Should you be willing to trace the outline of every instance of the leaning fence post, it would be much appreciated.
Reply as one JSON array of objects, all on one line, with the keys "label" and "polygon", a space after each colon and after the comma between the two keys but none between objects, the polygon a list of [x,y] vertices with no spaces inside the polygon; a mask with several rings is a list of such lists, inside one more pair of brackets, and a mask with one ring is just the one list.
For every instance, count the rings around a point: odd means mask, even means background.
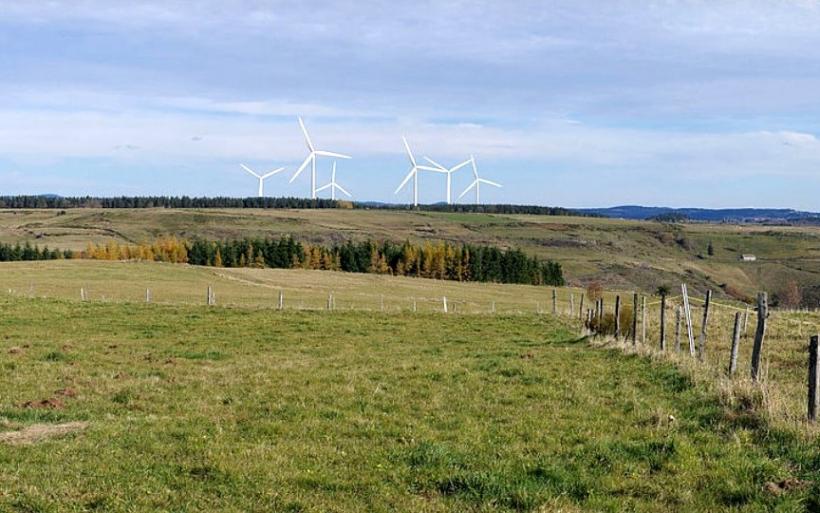
[{"label": "leaning fence post", "polygon": [[278,302],[278,308],[279,310],[283,310],[284,306],[284,295],[283,290],[279,289]]},{"label": "leaning fence post", "polygon": [[730,357],[729,376],[733,375],[736,372],[740,338],[741,334],[741,313],[737,312],[735,316],[734,327]]},{"label": "leaning fence post", "polygon": [[638,302],[639,296],[637,292],[633,292],[633,311],[631,331],[632,343],[634,347],[637,342],[637,330],[638,308]]},{"label": "leaning fence post", "polygon": [[615,310],[614,314],[615,318],[614,324],[615,326],[615,335],[616,341],[620,336],[620,331],[621,333],[620,324],[620,305],[621,301],[620,299],[620,295],[616,295]]},{"label": "leaning fence post", "polygon": [[752,352],[751,373],[751,379],[756,382],[759,378],[760,362],[763,342],[765,335],[768,312],[767,292],[762,292],[758,294],[757,305],[757,324]]},{"label": "leaning fence post", "polygon": [[553,315],[557,315],[557,293],[556,289],[552,289],[552,313]]},{"label": "leaning fence post", "polygon": [[709,316],[709,312],[712,294],[711,290],[707,290],[704,306],[702,326],[700,335],[698,356],[701,361],[703,361],[705,354],[705,348],[707,340],[707,331]]},{"label": "leaning fence post", "polygon": [[682,284],[681,287],[684,306],[684,313],[687,327],[687,331],[689,346],[689,351],[691,356],[695,356],[695,347],[691,315],[691,309],[689,301],[688,290],[686,284]]},{"label": "leaning fence post", "polygon": [[819,335],[811,336],[809,347],[809,360],[808,383],[808,406],[807,417],[809,422],[815,422],[818,405],[818,388],[820,384],[820,360],[818,360],[818,345]]}]

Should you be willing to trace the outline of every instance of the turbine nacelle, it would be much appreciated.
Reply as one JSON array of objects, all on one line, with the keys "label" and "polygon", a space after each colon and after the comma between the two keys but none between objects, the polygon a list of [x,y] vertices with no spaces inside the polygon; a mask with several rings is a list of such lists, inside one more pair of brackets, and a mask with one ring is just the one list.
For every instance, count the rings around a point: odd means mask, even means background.
[{"label": "turbine nacelle", "polygon": [[308,155],[288,182],[293,182],[310,163],[311,167],[311,198],[315,199],[318,191],[316,187],[316,162],[318,156],[345,159],[351,159],[351,156],[329,151],[316,149],[312,141],[301,117],[298,117],[298,121],[305,138],[305,142],[309,151]]}]

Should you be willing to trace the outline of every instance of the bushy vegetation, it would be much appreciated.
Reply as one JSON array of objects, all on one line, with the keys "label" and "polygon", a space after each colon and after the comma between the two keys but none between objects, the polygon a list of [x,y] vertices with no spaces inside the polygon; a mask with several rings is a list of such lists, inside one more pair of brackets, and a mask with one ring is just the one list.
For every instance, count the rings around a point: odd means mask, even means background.
[{"label": "bushy vegetation", "polygon": [[36,245],[33,246],[27,242],[22,245],[18,243],[14,245],[2,243],[0,243],[0,261],[4,262],[9,261],[21,261],[52,260],[66,258],[71,258],[73,253],[70,251],[60,251],[56,249],[50,249],[47,247],[40,248]]},{"label": "bushy vegetation", "polygon": [[299,243],[289,236],[278,239],[243,239],[228,241],[195,240],[188,246],[188,262],[197,265],[236,267],[300,268],[409,276],[462,281],[472,281],[545,285],[564,285],[561,264],[551,261],[540,261],[516,249],[504,250],[489,246],[460,245],[443,242],[418,244],[364,241],[360,242],[351,241],[330,247]]}]

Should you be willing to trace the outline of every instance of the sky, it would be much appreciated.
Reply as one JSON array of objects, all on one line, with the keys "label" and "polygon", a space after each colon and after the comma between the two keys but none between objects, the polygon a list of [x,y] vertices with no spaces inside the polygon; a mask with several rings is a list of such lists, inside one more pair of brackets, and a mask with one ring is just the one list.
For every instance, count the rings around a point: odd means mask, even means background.
[{"label": "sky", "polygon": [[[284,165],[286,171],[265,180],[266,196],[309,196],[309,172],[288,183],[307,152],[296,116],[302,116],[316,147],[353,156],[338,162],[337,181],[359,201],[411,202],[412,188],[393,193],[410,168],[401,137],[406,136],[415,155],[452,166],[474,155],[481,177],[504,184],[502,188],[482,187],[482,202],[594,207],[633,204],[681,207],[778,207],[820,211],[820,0],[659,1],[585,0],[551,1],[388,1],[284,2],[259,0],[145,1],[93,0],[0,0],[0,194],[254,196],[258,182],[239,167],[242,162],[262,173]],[[419,176],[421,203],[445,201],[445,176],[427,172]],[[469,165],[452,175],[455,198],[473,181]],[[319,159],[319,185],[329,181],[331,159]]]}]

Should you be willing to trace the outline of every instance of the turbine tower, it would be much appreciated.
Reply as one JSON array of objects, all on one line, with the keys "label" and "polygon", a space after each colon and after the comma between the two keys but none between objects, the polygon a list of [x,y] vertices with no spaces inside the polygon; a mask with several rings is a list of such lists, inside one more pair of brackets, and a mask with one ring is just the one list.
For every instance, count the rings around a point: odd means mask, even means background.
[{"label": "turbine tower", "polygon": [[402,137],[411,166],[410,170],[404,179],[393,194],[397,194],[408,182],[413,177],[413,206],[418,207],[418,172],[422,170],[434,172],[440,172],[440,169],[422,165],[418,165],[414,157],[407,141],[405,137]]},{"label": "turbine tower", "polygon": [[458,199],[460,199],[469,192],[470,189],[475,188],[476,199],[475,202],[476,205],[480,204],[480,184],[484,183],[485,184],[496,187],[501,188],[502,186],[501,184],[484,179],[479,177],[475,160],[473,155],[471,155],[470,160],[472,167],[474,177],[474,181],[462,192]]},{"label": "turbine tower", "polygon": [[331,194],[331,199],[334,200],[337,198],[335,193],[337,189],[348,197],[352,198],[351,194],[339,185],[336,181],[336,163],[334,160],[332,167],[331,182],[321,187],[316,190],[317,193],[323,190],[330,188]]},{"label": "turbine tower", "polygon": [[317,191],[316,186],[316,161],[318,156],[322,156],[346,159],[351,159],[350,156],[328,151],[315,149],[301,117],[298,117],[298,121],[302,130],[309,153],[301,165],[297,170],[288,183],[293,182],[305,168],[309,164],[311,164],[311,199],[315,199]]},{"label": "turbine tower", "polygon": [[446,184],[446,189],[447,205],[452,204],[451,184],[452,180],[452,175],[454,172],[467,165],[471,162],[469,159],[451,168],[446,168],[440,164],[427,157],[424,158],[436,167],[438,172],[446,173],[447,177]]},{"label": "turbine tower", "polygon": [[244,164],[240,164],[240,167],[255,177],[259,180],[258,193],[258,197],[264,197],[264,180],[269,177],[274,175],[284,170],[286,168],[281,167],[261,176]]}]

